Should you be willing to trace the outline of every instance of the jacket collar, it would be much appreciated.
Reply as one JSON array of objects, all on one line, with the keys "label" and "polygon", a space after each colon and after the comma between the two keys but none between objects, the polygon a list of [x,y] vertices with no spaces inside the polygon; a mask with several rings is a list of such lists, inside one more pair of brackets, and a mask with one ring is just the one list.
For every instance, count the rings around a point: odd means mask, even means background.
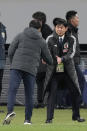
[{"label": "jacket collar", "polygon": [[69,23],[69,30],[68,28],[69,32],[72,32],[77,34],[78,32],[78,28],[73,26],[73,25]]},{"label": "jacket collar", "polygon": [[54,29],[53,33],[54,39],[55,37],[57,41],[59,39],[59,37],[55,30]]}]

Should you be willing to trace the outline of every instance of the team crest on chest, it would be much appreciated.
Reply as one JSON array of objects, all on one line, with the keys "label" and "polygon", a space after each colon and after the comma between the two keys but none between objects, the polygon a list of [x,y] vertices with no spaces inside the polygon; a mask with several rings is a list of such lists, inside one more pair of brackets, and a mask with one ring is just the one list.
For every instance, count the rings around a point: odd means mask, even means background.
[{"label": "team crest on chest", "polygon": [[67,41],[64,45],[63,53],[67,53],[68,52],[68,48],[69,48],[68,42]]},{"label": "team crest on chest", "polygon": [[68,49],[69,46],[67,41],[64,45],[64,49]]}]

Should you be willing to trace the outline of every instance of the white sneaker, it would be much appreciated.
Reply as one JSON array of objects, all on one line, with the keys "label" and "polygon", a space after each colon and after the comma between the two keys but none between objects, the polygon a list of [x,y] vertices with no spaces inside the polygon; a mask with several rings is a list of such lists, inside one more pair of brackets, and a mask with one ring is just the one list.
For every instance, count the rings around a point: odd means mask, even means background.
[{"label": "white sneaker", "polygon": [[24,123],[24,125],[31,125],[32,124],[31,121],[27,120],[25,120]]},{"label": "white sneaker", "polygon": [[4,120],[3,125],[6,124],[10,124],[11,120],[15,117],[16,113],[14,112],[10,112],[12,113],[7,113],[6,118]]}]

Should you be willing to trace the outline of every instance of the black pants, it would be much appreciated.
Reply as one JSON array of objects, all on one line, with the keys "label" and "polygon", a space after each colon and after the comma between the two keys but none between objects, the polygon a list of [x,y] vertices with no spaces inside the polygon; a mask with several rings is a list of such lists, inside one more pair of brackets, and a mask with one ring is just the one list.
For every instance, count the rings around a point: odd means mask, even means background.
[{"label": "black pants", "polygon": [[38,103],[42,103],[43,101],[43,95],[44,85],[43,87],[44,83],[46,72],[41,72],[39,73],[38,73],[36,78],[37,88],[37,97]]},{"label": "black pants", "polygon": [[64,81],[66,85],[68,81],[68,86],[71,94],[72,102],[72,113],[73,111],[72,117],[75,118],[80,117],[79,108],[79,94],[77,90],[72,82],[69,78],[65,73],[61,73],[59,74],[54,74],[51,82],[51,87],[49,88],[51,88],[49,93],[47,105],[47,120],[52,120],[54,115],[54,111],[55,101],[57,89],[60,84],[61,80],[63,83]]},{"label": "black pants", "polygon": [[0,69],[0,95],[1,97],[2,85],[3,74],[4,70],[2,69]]}]

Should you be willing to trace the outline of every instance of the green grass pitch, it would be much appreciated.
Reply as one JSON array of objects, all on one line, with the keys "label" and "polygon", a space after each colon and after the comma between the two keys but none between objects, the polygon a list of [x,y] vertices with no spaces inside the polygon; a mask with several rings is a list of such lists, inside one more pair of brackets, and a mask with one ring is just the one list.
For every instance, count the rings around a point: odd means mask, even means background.
[{"label": "green grass pitch", "polygon": [[[12,121],[10,125],[2,125],[3,119],[4,119],[7,112],[6,111],[6,106],[2,106],[1,108],[0,106],[0,110],[4,110],[6,112],[4,113],[0,113],[0,131],[87,131],[87,121],[85,122],[81,123],[79,123],[76,121],[72,121],[72,111],[71,109],[67,110],[68,109],[64,110],[55,110],[55,114],[54,119],[52,124],[45,124],[46,116],[46,108],[40,109],[34,109],[33,112],[32,121],[32,125],[24,125],[24,107],[16,106],[14,110],[16,112],[16,116]],[[81,109],[81,116],[85,118],[87,120],[87,113],[87,109]]]}]

